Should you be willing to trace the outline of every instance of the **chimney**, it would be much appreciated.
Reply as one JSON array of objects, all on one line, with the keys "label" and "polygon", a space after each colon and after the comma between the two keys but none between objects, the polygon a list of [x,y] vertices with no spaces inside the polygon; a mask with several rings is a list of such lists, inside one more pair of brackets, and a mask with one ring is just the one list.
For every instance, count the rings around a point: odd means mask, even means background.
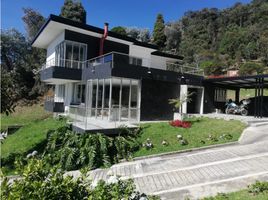
[{"label": "chimney", "polygon": [[104,40],[107,38],[108,34],[108,28],[109,24],[108,23],[104,23],[104,32],[102,38],[100,40],[100,47],[99,54],[100,56],[103,55],[104,44]]}]

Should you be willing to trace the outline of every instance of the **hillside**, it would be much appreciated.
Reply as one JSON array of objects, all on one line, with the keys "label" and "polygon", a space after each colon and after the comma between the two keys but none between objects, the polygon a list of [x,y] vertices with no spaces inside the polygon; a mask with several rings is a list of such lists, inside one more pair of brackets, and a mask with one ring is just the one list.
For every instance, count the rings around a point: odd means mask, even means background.
[{"label": "hillside", "polygon": [[221,74],[228,68],[240,69],[240,74],[262,73],[268,65],[268,0],[254,0],[248,4],[237,3],[228,9],[221,10],[214,8],[210,9],[206,8],[199,11],[192,11],[186,12],[184,16],[179,20],[171,23],[167,23],[165,32],[167,40],[164,50],[185,56],[185,62],[192,65],[204,67],[207,74]]}]

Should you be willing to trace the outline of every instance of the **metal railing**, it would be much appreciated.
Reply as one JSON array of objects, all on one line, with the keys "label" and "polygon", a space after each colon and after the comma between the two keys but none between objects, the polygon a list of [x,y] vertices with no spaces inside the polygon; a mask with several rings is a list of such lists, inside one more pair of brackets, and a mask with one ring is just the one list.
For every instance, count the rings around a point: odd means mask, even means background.
[{"label": "metal railing", "polygon": [[[135,123],[139,121],[139,115],[140,109],[138,108],[130,108],[128,113],[128,109],[125,110],[121,110],[121,114],[118,113],[120,112],[119,108],[111,108],[109,113],[109,108],[102,109],[88,108],[80,106],[69,106],[69,111],[68,115],[71,119],[72,120],[72,124],[78,127],[82,128],[86,130],[94,120],[96,120],[103,123],[108,122],[133,122]],[[104,116],[103,113],[107,113]]]},{"label": "metal railing", "polygon": [[112,52],[84,61],[80,61],[64,59],[59,59],[55,60],[55,58],[53,58],[49,60],[43,65],[42,69],[47,68],[51,66],[56,66],[77,69],[82,69],[86,67],[96,67],[100,65],[106,64],[110,64],[111,67],[114,67],[114,62],[119,62],[128,65],[133,65],[151,68],[161,69],[164,70],[177,72],[181,73],[185,73],[197,75],[204,75],[204,73],[202,69],[197,68],[184,65],[178,61],[177,63],[167,62],[159,62],[155,60],[141,57],[130,56],[130,55],[117,52]]},{"label": "metal railing", "polygon": [[46,61],[47,62],[42,65],[42,70],[53,66],[69,68],[74,69],[80,69],[84,68],[84,67],[86,63],[86,61],[81,61],[66,59],[56,59],[55,57],[53,58],[52,58]]}]

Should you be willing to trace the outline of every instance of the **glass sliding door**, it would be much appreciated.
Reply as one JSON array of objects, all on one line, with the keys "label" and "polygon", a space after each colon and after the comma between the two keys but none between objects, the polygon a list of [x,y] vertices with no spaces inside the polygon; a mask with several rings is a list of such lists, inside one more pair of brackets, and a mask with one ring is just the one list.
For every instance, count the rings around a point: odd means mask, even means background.
[{"label": "glass sliding door", "polygon": [[140,88],[139,81],[135,80],[131,80],[130,91],[130,98],[129,115],[129,121],[139,121],[139,105],[140,97],[139,99]]},{"label": "glass sliding door", "polygon": [[122,79],[122,87],[121,104],[121,110],[120,121],[128,121],[129,115],[130,95],[130,84],[131,80],[127,79]]},{"label": "glass sliding door", "polygon": [[91,80],[87,82],[87,97],[86,104],[87,110],[91,110],[88,113],[88,117],[92,117],[96,119],[102,119],[112,121],[138,121],[139,119],[140,92],[140,81],[122,78],[111,78],[109,79],[97,79]]}]

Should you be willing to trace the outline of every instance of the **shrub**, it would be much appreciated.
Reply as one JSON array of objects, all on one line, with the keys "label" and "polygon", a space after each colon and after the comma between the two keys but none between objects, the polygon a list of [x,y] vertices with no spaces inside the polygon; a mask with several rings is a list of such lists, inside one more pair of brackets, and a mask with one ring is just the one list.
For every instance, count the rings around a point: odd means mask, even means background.
[{"label": "shrub", "polygon": [[175,127],[190,128],[191,126],[191,122],[183,121],[179,120],[173,120],[175,121],[171,121],[170,124],[170,125]]},{"label": "shrub", "polygon": [[264,192],[268,193],[268,182],[264,182],[256,181],[256,183],[249,186],[248,185],[248,189],[249,193],[254,193],[252,194],[256,195],[260,193],[264,193]]},{"label": "shrub", "polygon": [[209,61],[205,61],[201,63],[201,67],[204,71],[205,75],[222,75],[224,72],[224,68],[223,64],[218,61],[211,60]]},{"label": "shrub", "polygon": [[72,170],[79,169],[83,167],[86,167],[91,169],[103,166],[107,167],[114,163],[116,163],[121,159],[129,159],[131,156],[133,151],[137,150],[141,145],[135,141],[138,133],[134,132],[121,128],[119,136],[111,137],[98,133],[99,134],[79,134],[72,132],[69,128],[65,127],[61,127],[55,131],[50,131],[48,134],[48,141],[46,149],[44,155],[46,161],[52,165],[59,164],[62,169],[68,170]]},{"label": "shrub", "polygon": [[81,177],[75,178],[68,176],[64,175],[64,172],[57,167],[48,168],[43,160],[34,159],[30,159],[27,165],[23,169],[23,177],[14,181],[14,182],[10,184],[7,178],[3,178],[1,185],[1,199],[5,200],[10,199],[19,199],[23,200],[34,199],[53,200],[78,199],[84,199],[93,200],[97,199],[101,200],[120,199],[141,199],[142,196],[146,199],[156,200],[160,198],[157,197],[151,197],[140,193],[136,191],[135,186],[132,180],[125,180],[127,181],[118,180],[118,182],[110,184],[105,183],[104,181],[100,181],[94,189],[89,180],[83,174]]},{"label": "shrub", "polygon": [[256,63],[250,62],[246,63],[244,63],[240,66],[239,71],[239,75],[249,75],[258,74],[262,74],[265,68],[264,65]]}]

